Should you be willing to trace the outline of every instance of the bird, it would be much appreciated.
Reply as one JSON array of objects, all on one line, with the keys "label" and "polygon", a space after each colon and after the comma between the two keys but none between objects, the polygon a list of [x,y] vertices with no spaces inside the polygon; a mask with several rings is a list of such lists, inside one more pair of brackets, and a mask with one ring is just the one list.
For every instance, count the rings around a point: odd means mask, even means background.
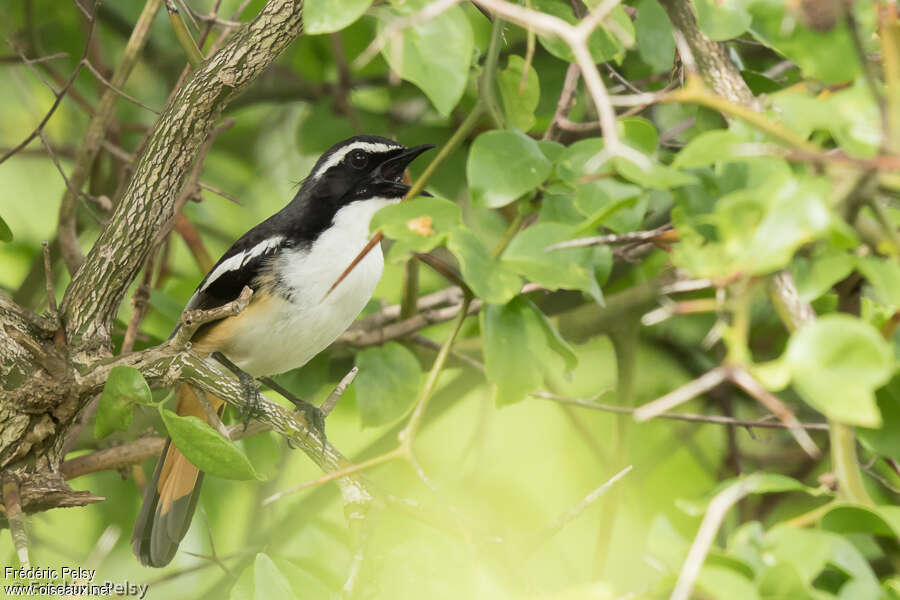
[{"label": "bird", "polygon": [[[403,180],[404,171],[415,158],[435,145],[407,147],[384,137],[362,134],[336,143],[320,157],[292,200],[282,209],[244,234],[226,251],[199,284],[184,310],[209,310],[236,300],[247,285],[254,291],[248,305],[239,313],[204,325],[191,336],[191,348],[209,361],[220,355],[251,377],[271,376],[302,366],[332,343],[354,321],[370,299],[383,272],[384,261],[380,246],[367,253],[348,274],[344,271],[368,243],[370,219],[382,207],[399,202],[411,188]],[[190,525],[204,475],[168,439],[160,456],[152,480],[148,485],[131,540],[135,554],[145,566],[162,567],[171,561]],[[176,385],[177,413],[209,421],[197,390],[182,382]],[[207,393],[208,402],[221,414],[226,402]],[[344,279],[332,290],[343,273]]]}]

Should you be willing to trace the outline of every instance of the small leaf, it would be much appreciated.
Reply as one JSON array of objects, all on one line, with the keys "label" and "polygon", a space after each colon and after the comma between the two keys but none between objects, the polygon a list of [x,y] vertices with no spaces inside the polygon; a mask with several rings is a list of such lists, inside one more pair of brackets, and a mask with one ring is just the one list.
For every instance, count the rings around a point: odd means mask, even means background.
[{"label": "small leaf", "polygon": [[215,431],[204,420],[191,416],[183,417],[167,409],[161,409],[161,417],[173,442],[189,461],[203,471],[213,476],[228,479],[246,480],[259,478],[248,458],[238,446]]},{"label": "small leaf", "polygon": [[475,233],[468,229],[459,228],[449,236],[447,247],[459,260],[461,272],[465,281],[472,289],[476,295],[489,303],[504,304],[516,295],[521,288],[521,281],[518,275],[505,263],[489,255],[484,246]]},{"label": "small leaf", "polygon": [[831,289],[833,285],[846,277],[853,270],[855,262],[853,255],[843,251],[826,251],[809,259],[796,257],[792,265],[798,291],[801,299],[806,302],[810,302],[820,297]]},{"label": "small leaf", "polygon": [[666,166],[655,161],[651,161],[648,167],[644,168],[625,158],[616,157],[613,162],[619,174],[626,179],[650,189],[667,189],[695,184],[699,181],[693,174],[683,172],[673,167]]},{"label": "small leaf", "polygon": [[747,11],[742,2],[723,2],[715,0],[693,0],[697,15],[698,25],[702,32],[715,41],[723,41],[738,37],[748,29],[752,21],[752,17]]},{"label": "small leaf", "polygon": [[858,269],[875,289],[878,299],[887,306],[894,308],[900,307],[900,265],[891,260],[870,256],[859,258],[857,264]]},{"label": "small leaf", "polygon": [[794,387],[806,401],[829,417],[844,423],[877,428],[882,423],[873,391],[889,380],[895,368],[891,349],[875,328],[859,319],[848,315],[834,314],[824,316],[813,323],[796,331],[790,338],[785,358],[792,371]]},{"label": "small leaf", "polygon": [[0,216],[0,242],[5,242],[7,243],[13,241],[13,236],[12,232],[6,222]]},{"label": "small leaf", "polygon": [[543,335],[538,322],[530,311],[524,298],[519,296],[504,306],[490,304],[484,307],[479,316],[484,344],[484,358],[486,373],[489,380],[497,385],[495,403],[500,406],[519,402],[530,392],[536,389],[543,381],[543,370],[541,364],[541,354],[535,344],[540,342]]},{"label": "small leaf", "polygon": [[390,252],[392,257],[400,256],[405,260],[405,252],[427,252],[444,243],[449,233],[462,225],[461,211],[458,205],[445,199],[434,197],[418,197],[407,202],[387,206],[378,211],[372,218],[370,228],[373,232],[380,230],[388,237],[396,241]]},{"label": "small leaf", "polygon": [[823,529],[841,534],[862,533],[872,534],[893,539],[900,539],[900,507],[886,505],[870,507],[855,505],[836,505],[822,516],[821,523]]},{"label": "small leaf", "polygon": [[537,73],[530,64],[522,87],[523,73],[525,66],[524,59],[516,55],[511,55],[506,68],[497,74],[497,83],[503,103],[505,116],[509,125],[523,131],[527,131],[532,128],[535,122],[534,113],[538,105],[540,94],[540,86]]},{"label": "small leaf", "polygon": [[578,361],[577,355],[572,347],[562,336],[559,331],[545,314],[529,298],[527,301],[533,313],[537,316],[546,336],[547,345],[564,360],[567,371],[571,371],[577,367]]},{"label": "small leaf", "polygon": [[[455,107],[462,95],[468,80],[469,68],[474,48],[474,41],[471,26],[463,10],[458,6],[453,6],[438,16],[421,21],[404,28],[382,48],[382,53],[393,70],[403,78],[417,85],[428,97],[440,113],[446,116]],[[416,12],[426,5],[425,0],[417,0],[382,8],[377,13],[379,34],[383,34],[388,23]],[[341,3],[328,2],[332,5]]]},{"label": "small leaf", "polygon": [[588,138],[576,142],[565,148],[556,160],[557,170],[557,176],[573,185],[577,184],[586,175],[600,175],[611,173],[612,169],[608,160],[603,160],[603,153],[605,149],[604,141],[600,138]]},{"label": "small leaf", "polygon": [[536,141],[517,130],[493,130],[481,134],[474,141],[469,153],[467,165],[467,177],[473,201],[479,202],[485,206],[493,208],[507,205],[526,193],[532,191],[547,178],[551,170],[551,164],[541,151]]},{"label": "small leaf", "polygon": [[389,342],[383,346],[364,349],[356,355],[355,363],[359,370],[355,385],[357,396],[357,404],[363,426],[375,427],[392,422],[405,414],[415,401],[420,387],[422,373],[418,360],[408,349],[396,342]]},{"label": "small leaf", "polygon": [[634,24],[637,41],[638,52],[642,60],[652,68],[654,73],[662,72],[670,70],[673,64],[675,47],[672,32],[672,25],[665,11],[657,0],[640,0],[636,5],[638,15]]},{"label": "small leaf", "polygon": [[285,599],[289,600],[299,598],[294,593],[287,578],[267,555],[263,553],[257,553],[254,565],[254,600]]},{"label": "small leaf", "polygon": [[656,128],[651,121],[641,117],[624,117],[617,120],[617,128],[622,138],[626,143],[642,153],[648,155],[652,154],[657,149],[659,138]]},{"label": "small leaf", "polygon": [[[614,59],[619,60],[624,54],[625,49],[620,40],[601,25],[592,32],[588,40],[588,48],[594,62],[604,62]],[[533,0],[534,9],[557,17],[571,24],[575,24],[577,20],[569,3],[562,0]],[[567,43],[555,36],[539,36],[540,42],[548,52],[560,59],[569,62],[574,62],[574,57]],[[627,37],[630,46],[634,43],[634,27],[630,18],[621,6],[617,6],[610,11],[608,18],[614,21],[619,31]]]},{"label": "small leaf", "polygon": [[741,141],[735,132],[727,130],[713,130],[702,133],[690,141],[676,156],[672,165],[679,168],[695,168],[710,165],[735,158],[736,154],[736,147]]},{"label": "small leaf", "polygon": [[877,404],[882,417],[882,424],[880,428],[858,428],[857,432],[861,443],[876,454],[892,458],[900,462],[900,377],[895,377],[887,384],[876,391]]},{"label": "small leaf", "polygon": [[593,271],[592,263],[593,253],[591,248],[577,248],[547,251],[547,246],[572,238],[573,228],[559,223],[538,223],[520,232],[512,239],[503,255],[502,261],[530,280],[550,289],[575,289],[584,291],[597,301],[601,301],[602,295]]},{"label": "small leaf", "polygon": [[148,404],[152,402],[151,392],[141,372],[133,367],[123,366],[117,366],[111,369],[99,401],[94,426],[94,436],[101,439],[116,430],[126,431],[132,422],[132,403]]},{"label": "small leaf", "polygon": [[304,34],[318,34],[335,32],[345,28],[357,20],[371,4],[372,0],[343,0],[336,2],[329,0],[305,0],[303,7]]}]

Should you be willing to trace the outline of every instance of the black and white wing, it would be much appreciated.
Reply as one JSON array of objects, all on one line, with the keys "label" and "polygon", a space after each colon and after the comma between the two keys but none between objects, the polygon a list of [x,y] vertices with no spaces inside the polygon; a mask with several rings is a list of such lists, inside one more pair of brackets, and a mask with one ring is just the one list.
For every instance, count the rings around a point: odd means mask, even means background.
[{"label": "black and white wing", "polygon": [[188,310],[206,310],[223,305],[237,298],[246,285],[255,291],[260,286],[260,280],[273,256],[284,246],[286,241],[284,235],[274,235],[262,227],[257,227],[240,238],[220,259],[200,284],[186,306]]}]

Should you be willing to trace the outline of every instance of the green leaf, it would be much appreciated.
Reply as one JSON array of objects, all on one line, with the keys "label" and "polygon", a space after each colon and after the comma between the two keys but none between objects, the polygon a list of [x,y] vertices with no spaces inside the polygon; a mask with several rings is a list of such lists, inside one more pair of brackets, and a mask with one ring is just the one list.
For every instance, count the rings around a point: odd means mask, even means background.
[{"label": "green leaf", "polygon": [[503,255],[502,261],[528,279],[552,290],[563,289],[571,289],[582,290],[597,301],[601,301],[602,295],[594,274],[592,264],[593,253],[591,248],[576,248],[550,251],[546,250],[548,246],[571,238],[574,228],[558,223],[538,223],[518,233],[510,242]]},{"label": "green leaf", "polygon": [[294,593],[288,580],[271,559],[265,553],[257,553],[254,565],[254,600],[286,599],[300,599]]},{"label": "green leaf", "polygon": [[[673,252],[674,262],[699,277],[718,277],[740,272],[751,274],[767,273],[787,265],[797,248],[824,236],[834,223],[826,203],[830,190],[828,182],[820,178],[791,177],[779,174],[759,183],[754,187],[743,187],[717,200],[712,214],[703,213],[693,221],[680,206],[672,210],[672,217],[682,239]],[[715,227],[715,235],[709,233],[709,224]]]},{"label": "green leaf", "polygon": [[396,342],[389,342],[383,346],[364,349],[356,355],[355,363],[360,370],[356,380],[357,404],[363,426],[373,427],[387,424],[403,416],[414,403],[419,390],[421,379],[421,370],[418,360],[408,349]]},{"label": "green leaf", "polygon": [[634,26],[637,40],[638,52],[642,60],[652,68],[654,73],[669,71],[673,64],[675,47],[672,32],[672,25],[665,11],[657,0],[639,0],[636,6],[638,13]]},{"label": "green leaf", "polygon": [[574,185],[586,175],[595,175],[611,173],[611,166],[608,160],[602,160],[605,147],[602,138],[589,138],[574,143],[566,148],[560,155],[556,161],[558,177]]},{"label": "green leaf", "polygon": [[891,349],[874,327],[857,318],[842,314],[825,315],[813,323],[796,331],[790,338],[785,357],[792,371],[794,387],[804,400],[831,418],[849,424],[871,427],[879,427],[881,420],[873,392],[890,378],[894,370],[894,362]]},{"label": "green leaf", "polygon": [[894,539],[900,539],[900,506],[885,505],[870,507],[858,505],[836,505],[829,510],[821,517],[821,524],[822,528],[839,534],[864,533]]},{"label": "green leaf", "polygon": [[616,157],[614,161],[616,169],[622,177],[650,189],[668,189],[695,184],[699,181],[694,175],[680,171],[675,168],[663,165],[652,160],[647,168],[643,168],[630,160],[622,157]]},{"label": "green leaf", "polygon": [[[441,114],[447,116],[460,100],[466,85],[474,47],[472,28],[464,12],[459,6],[454,6],[437,16],[404,28],[397,35],[398,42],[388,42],[381,51],[391,68],[404,79],[417,85],[428,97]],[[391,21],[417,12],[427,3],[423,0],[407,2],[377,11],[379,34],[383,34],[385,26]]]},{"label": "green leaf", "polygon": [[656,128],[652,122],[642,117],[624,117],[616,121],[617,128],[623,140],[630,146],[644,154],[649,155],[655,152],[658,146],[659,137]]},{"label": "green leaf", "polygon": [[535,122],[534,112],[538,105],[540,94],[540,85],[537,73],[529,64],[524,87],[521,86],[525,62],[523,58],[516,55],[511,55],[506,68],[497,74],[497,81],[508,125],[523,131],[527,131],[533,127]]},{"label": "green leaf", "polygon": [[759,596],[753,582],[745,576],[732,569],[711,565],[705,565],[698,576],[696,584],[698,590],[703,592],[702,597],[717,600],[758,600]]},{"label": "green leaf", "polygon": [[5,242],[7,243],[13,241],[13,236],[12,232],[6,222],[0,216],[0,242]]},{"label": "green leaf", "polygon": [[[593,31],[588,41],[588,49],[595,62],[605,62],[614,59],[618,61],[624,56],[624,47],[617,37],[613,35],[604,28],[602,24]],[[570,4],[562,0],[534,0],[533,7],[537,10],[557,17],[574,25],[577,21]],[[538,36],[541,43],[547,51],[564,61],[574,62],[574,57],[568,45],[558,37],[552,36]],[[610,13],[607,19],[612,19],[616,24],[619,30],[628,37],[629,46],[634,44],[634,27],[630,18],[621,6],[616,6]]]},{"label": "green leaf", "polygon": [[876,391],[877,404],[882,417],[882,426],[876,429],[862,428],[857,429],[858,436],[861,442],[874,453],[900,461],[900,377],[895,377],[887,384]]},{"label": "green leaf", "polygon": [[357,20],[371,4],[372,0],[343,0],[336,2],[329,0],[305,0],[303,7],[304,34],[313,34],[331,33],[343,29]]},{"label": "green leaf", "polygon": [[94,426],[94,436],[101,439],[116,430],[126,431],[130,425],[132,418],[132,403],[147,404],[152,402],[151,392],[141,372],[133,367],[123,366],[116,366],[111,369],[99,401]]},{"label": "green leaf", "polygon": [[643,220],[647,205],[647,199],[640,188],[634,185],[624,183],[612,178],[606,178],[576,185],[575,206],[587,217],[578,230],[581,235],[590,232],[602,225],[618,233],[636,230]]},{"label": "green leaf", "polygon": [[499,260],[489,255],[483,244],[471,230],[459,228],[450,235],[447,245],[448,249],[457,257],[464,280],[472,289],[477,296],[490,303],[497,304],[505,304],[521,290],[521,280],[512,269]]},{"label": "green leaf", "polygon": [[531,299],[526,299],[534,314],[538,317],[539,322],[544,331],[547,343],[550,348],[564,360],[566,371],[572,371],[578,365],[578,358],[573,348],[562,336],[556,326],[552,323],[547,315],[543,313]]},{"label": "green leaf", "polygon": [[739,36],[747,30],[752,21],[752,17],[747,11],[742,2],[724,2],[713,0],[692,0],[697,14],[698,27],[711,39],[717,41],[725,41]]},{"label": "green leaf", "polygon": [[467,165],[467,177],[473,201],[492,208],[500,207],[508,204],[540,185],[550,174],[551,164],[541,151],[536,141],[517,130],[494,130],[483,133],[476,138],[470,149]]},{"label": "green leaf", "polygon": [[[830,84],[855,80],[861,73],[860,62],[844,19],[838,19],[833,28],[826,32],[814,31],[803,25],[801,21],[794,16],[786,12],[786,2],[754,2],[750,8],[753,18],[750,31],[756,38],[793,62],[801,69],[806,78],[821,80],[825,84]],[[702,0],[713,4],[715,0]]]},{"label": "green leaf", "polygon": [[205,421],[193,416],[180,416],[167,409],[161,409],[160,413],[167,430],[175,445],[189,461],[203,471],[213,476],[228,479],[246,480],[259,478],[248,458],[238,446],[215,431]]},{"label": "green leaf", "polygon": [[420,196],[409,201],[384,207],[373,216],[370,225],[371,231],[381,230],[385,236],[396,241],[391,250],[391,255],[405,259],[405,252],[427,252],[446,242],[449,233],[462,225],[462,214],[458,205],[446,199]]},{"label": "green leaf", "polygon": [[695,168],[710,165],[735,158],[736,154],[736,146],[742,142],[735,133],[729,130],[713,130],[702,133],[690,141],[676,156],[672,165],[679,168]]},{"label": "green leaf", "polygon": [[540,324],[524,297],[518,297],[502,306],[492,304],[486,305],[479,315],[484,345],[484,358],[486,373],[489,380],[497,385],[495,402],[499,407],[521,401],[530,392],[540,386],[543,381],[542,354],[539,346],[542,342],[544,335]]},{"label": "green leaf", "polygon": [[857,267],[875,289],[878,299],[887,306],[894,308],[900,307],[900,265],[891,260],[869,256],[858,258]]},{"label": "green leaf", "polygon": [[798,292],[802,301],[811,302],[829,291],[833,285],[843,279],[852,272],[855,262],[854,257],[846,252],[842,251],[827,251],[809,259],[796,257],[792,265]]}]

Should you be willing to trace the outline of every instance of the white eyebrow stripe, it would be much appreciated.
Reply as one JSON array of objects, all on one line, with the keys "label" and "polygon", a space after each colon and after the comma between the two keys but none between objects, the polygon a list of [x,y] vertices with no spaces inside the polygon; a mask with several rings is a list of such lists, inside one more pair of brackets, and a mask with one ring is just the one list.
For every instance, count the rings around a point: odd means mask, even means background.
[{"label": "white eyebrow stripe", "polygon": [[229,271],[238,270],[253,258],[281,244],[285,237],[278,235],[266,239],[258,243],[250,249],[245,250],[230,257],[221,263],[212,271],[199,291],[203,291],[206,289],[223,274]]},{"label": "white eyebrow stripe", "polygon": [[374,142],[368,142],[358,141],[350,144],[338,150],[331,155],[313,175],[313,178],[318,178],[329,169],[341,162],[348,153],[354,150],[359,149],[369,152],[386,152],[395,149],[401,149],[402,145],[392,145]]}]

